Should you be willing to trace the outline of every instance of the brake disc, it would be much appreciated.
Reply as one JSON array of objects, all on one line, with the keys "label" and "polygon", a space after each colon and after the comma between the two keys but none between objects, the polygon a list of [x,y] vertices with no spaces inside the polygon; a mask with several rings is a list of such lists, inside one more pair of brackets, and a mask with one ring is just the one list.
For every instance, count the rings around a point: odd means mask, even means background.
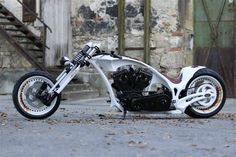
[{"label": "brake disc", "polygon": [[41,104],[41,102],[36,96],[38,89],[41,87],[42,83],[43,82],[38,81],[36,82],[31,86],[28,88],[25,94],[26,100],[29,105],[36,108],[40,108],[40,107],[44,106],[42,102]]}]

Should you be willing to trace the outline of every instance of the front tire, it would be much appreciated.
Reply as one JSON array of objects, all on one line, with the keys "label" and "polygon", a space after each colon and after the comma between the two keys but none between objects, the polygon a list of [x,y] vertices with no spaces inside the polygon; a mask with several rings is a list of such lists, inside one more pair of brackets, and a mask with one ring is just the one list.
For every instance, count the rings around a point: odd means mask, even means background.
[{"label": "front tire", "polygon": [[223,107],[225,103],[226,97],[226,91],[225,84],[223,80],[217,73],[210,69],[205,68],[198,71],[189,82],[186,89],[187,93],[186,94],[188,95],[193,94],[200,91],[201,93],[201,90],[208,91],[211,93],[211,97],[208,98],[201,101],[196,102],[190,105],[185,111],[185,113],[191,117],[198,118],[208,118],[213,116],[219,112]]},{"label": "front tire", "polygon": [[48,86],[46,90],[48,90],[56,83],[55,79],[51,77],[51,76],[44,72],[38,71],[34,72],[31,72],[25,75],[18,80],[15,85],[13,90],[13,94],[12,95],[14,104],[18,112],[24,116],[25,117],[31,119],[44,119],[52,115],[58,108],[60,104],[61,96],[60,94],[53,100],[50,106],[47,106],[42,103],[37,97],[36,99],[36,91],[40,88],[44,81],[45,82],[49,85]]}]

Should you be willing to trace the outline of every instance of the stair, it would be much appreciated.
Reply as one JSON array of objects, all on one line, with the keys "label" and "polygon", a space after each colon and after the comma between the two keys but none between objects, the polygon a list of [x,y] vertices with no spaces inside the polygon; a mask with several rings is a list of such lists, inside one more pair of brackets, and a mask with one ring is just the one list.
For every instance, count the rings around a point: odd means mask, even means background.
[{"label": "stair", "polygon": [[36,35],[29,29],[27,27],[24,23],[19,20],[16,16],[0,3],[0,33],[16,50],[18,52],[22,55],[36,68],[40,70],[47,71],[47,70],[44,64],[45,49],[46,47],[45,43],[41,38]]},{"label": "stair", "polygon": [[[45,35],[45,36],[40,37],[36,35],[22,22],[10,11],[0,3],[0,32],[1,36],[7,40],[16,50],[19,53],[35,67],[36,69],[49,72],[51,74],[56,77],[61,73],[63,67],[46,68],[44,63],[45,49],[48,48],[46,44],[46,37],[45,32],[41,33]],[[89,83],[84,83],[80,81],[78,83],[78,78],[75,78],[62,93],[63,99],[69,100],[86,99],[95,98],[99,96],[99,93],[97,89],[91,87]],[[42,21],[41,21],[44,26],[44,30],[51,29]]]}]

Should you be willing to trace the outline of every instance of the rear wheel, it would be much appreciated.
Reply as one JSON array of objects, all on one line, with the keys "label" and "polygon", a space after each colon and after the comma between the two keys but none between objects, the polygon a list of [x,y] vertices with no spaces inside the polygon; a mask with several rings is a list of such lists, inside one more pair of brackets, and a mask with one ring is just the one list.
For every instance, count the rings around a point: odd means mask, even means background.
[{"label": "rear wheel", "polygon": [[186,109],[185,113],[190,116],[196,118],[208,118],[215,115],[216,114],[223,108],[226,98],[226,94],[225,85],[223,79],[215,72],[211,70],[206,68],[206,69],[199,70],[189,82],[187,86],[187,95],[190,95],[196,93],[202,92],[206,92],[210,93],[210,96],[204,100],[198,101],[192,104]]},{"label": "rear wheel", "polygon": [[36,96],[37,91],[40,89],[43,83],[47,83],[47,88],[43,92],[47,92],[55,83],[56,82],[51,76],[44,72],[39,71],[37,72],[32,72],[25,75],[17,81],[14,87],[13,93],[12,98],[13,96],[13,101],[17,111],[27,118],[32,119],[42,119],[46,118],[50,116],[56,111],[60,104],[60,102],[61,96],[59,95],[55,98],[49,106],[44,105]]}]

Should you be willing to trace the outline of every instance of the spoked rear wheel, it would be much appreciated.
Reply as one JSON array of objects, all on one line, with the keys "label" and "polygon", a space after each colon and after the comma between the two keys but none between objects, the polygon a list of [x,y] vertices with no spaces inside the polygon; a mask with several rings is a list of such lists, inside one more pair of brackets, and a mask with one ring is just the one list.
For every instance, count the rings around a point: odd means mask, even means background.
[{"label": "spoked rear wheel", "polygon": [[197,118],[208,118],[215,115],[216,114],[223,108],[226,98],[226,92],[224,82],[222,78],[216,73],[213,71],[209,69],[202,69],[193,77],[188,84],[187,89],[187,95],[188,95],[201,92],[206,92],[210,93],[210,96],[204,100],[198,101],[192,104],[186,109],[185,113],[192,117]]},{"label": "spoked rear wheel", "polygon": [[18,112],[22,114],[24,116],[31,119],[42,119],[46,118],[50,116],[56,111],[60,104],[60,100],[61,98],[59,94],[52,102],[49,106],[44,105],[36,96],[37,93],[43,83],[47,83],[47,87],[44,92],[46,92],[55,84],[55,80],[49,75],[46,73],[38,71],[39,72],[32,72],[25,75],[16,83],[13,92],[13,101],[16,108]]}]

